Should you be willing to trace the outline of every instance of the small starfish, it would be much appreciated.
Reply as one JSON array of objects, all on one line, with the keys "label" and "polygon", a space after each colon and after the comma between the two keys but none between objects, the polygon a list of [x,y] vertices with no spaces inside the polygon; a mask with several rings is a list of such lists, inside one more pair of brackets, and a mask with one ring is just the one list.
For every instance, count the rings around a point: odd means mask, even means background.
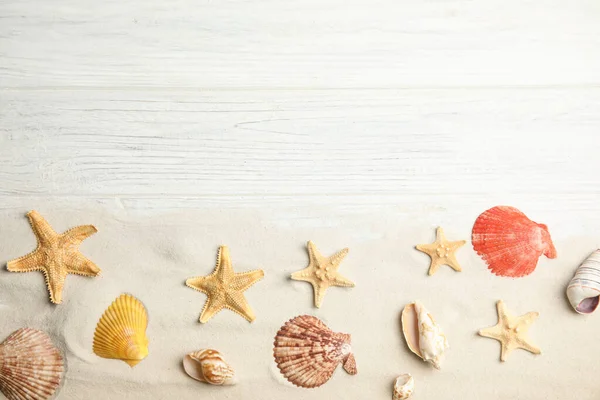
[{"label": "small starfish", "polygon": [[442,228],[438,226],[436,233],[436,241],[430,244],[420,244],[416,246],[416,249],[429,255],[431,259],[431,262],[428,275],[433,275],[438,270],[441,265],[447,265],[458,272],[462,271],[461,267],[455,257],[455,251],[466,243],[464,240],[451,242],[447,241]]},{"label": "small starfish", "polygon": [[186,285],[207,295],[207,299],[199,319],[200,323],[206,323],[216,314],[224,308],[230,309],[251,322],[256,318],[254,313],[248,304],[243,294],[243,292],[265,276],[263,270],[256,270],[239,273],[235,273],[233,269],[230,257],[228,246],[220,246],[219,248],[215,270],[210,275],[205,276],[190,278],[186,280]]},{"label": "small starfish", "polygon": [[291,279],[301,281],[305,281],[312,284],[314,291],[314,302],[316,307],[320,309],[327,288],[331,286],[354,287],[354,283],[338,273],[338,269],[341,262],[348,252],[347,247],[330,257],[323,257],[316,248],[313,242],[309,241],[307,245],[309,257],[309,264],[306,268],[291,275]]},{"label": "small starfish", "polygon": [[528,342],[527,332],[531,323],[538,318],[539,313],[535,312],[530,312],[522,316],[514,317],[507,312],[504,302],[501,300],[497,302],[498,324],[493,327],[486,328],[479,331],[479,335],[497,340],[501,342],[501,361],[505,361],[506,357],[515,349],[521,348],[535,354],[540,354],[541,350]]},{"label": "small starfish", "polygon": [[101,270],[92,262],[85,257],[79,252],[78,247],[83,240],[97,232],[96,228],[91,225],[78,226],[58,235],[49,224],[37,211],[33,210],[27,214],[33,231],[37,239],[38,247],[30,254],[8,262],[7,269],[12,272],[19,272],[42,271],[44,274],[52,303],[58,304],[62,303],[62,293],[67,274],[75,274],[93,277],[98,276]]}]

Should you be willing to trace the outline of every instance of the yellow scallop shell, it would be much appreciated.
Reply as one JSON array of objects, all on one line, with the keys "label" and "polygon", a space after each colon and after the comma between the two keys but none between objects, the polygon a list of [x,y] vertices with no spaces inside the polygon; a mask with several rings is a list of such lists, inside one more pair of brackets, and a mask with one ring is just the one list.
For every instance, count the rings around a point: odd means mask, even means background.
[{"label": "yellow scallop shell", "polygon": [[148,322],[147,312],[143,304],[136,298],[127,294],[123,294],[114,301],[103,314],[98,323],[94,334],[93,347],[94,353],[101,357],[111,359],[119,359],[134,367],[148,355],[148,339],[146,335],[146,330]]}]

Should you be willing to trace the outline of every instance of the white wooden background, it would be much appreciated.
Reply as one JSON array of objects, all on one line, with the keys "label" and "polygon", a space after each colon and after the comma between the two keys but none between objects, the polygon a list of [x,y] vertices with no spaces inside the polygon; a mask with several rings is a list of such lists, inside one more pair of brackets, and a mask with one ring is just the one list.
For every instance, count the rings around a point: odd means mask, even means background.
[{"label": "white wooden background", "polygon": [[[185,213],[246,221],[248,236],[253,236],[252,228],[268,230],[273,225],[307,233],[294,242],[296,264],[285,267],[284,275],[304,263],[302,244],[323,229],[344,225],[348,236],[372,235],[410,253],[412,244],[428,240],[437,223],[452,224],[446,230],[467,239],[474,219],[482,210],[497,204],[515,205],[548,225],[564,257],[556,287],[560,289],[579,261],[599,244],[600,208],[600,3],[596,0],[501,1],[431,0],[174,1],[0,0],[0,206],[3,218],[19,229],[20,238],[0,225],[5,249],[0,258],[5,261],[32,249],[23,214],[36,207],[61,229],[93,219],[98,226],[126,220],[130,227],[153,218],[180,224]],[[521,393],[532,399],[564,398],[571,381],[543,389],[531,385]],[[123,385],[120,398],[169,398],[156,384],[147,390]],[[309,394],[266,384],[263,399],[308,398]],[[218,241],[198,244],[205,247],[202,260],[189,257],[189,264],[210,266]],[[600,391],[597,380],[588,375],[577,398],[590,399]],[[65,398],[80,398],[81,371],[68,371],[75,382],[63,390]],[[344,398],[365,398],[373,382],[358,380]],[[475,390],[461,393],[464,398],[506,398],[506,392]],[[111,251],[100,240],[86,249],[91,252]],[[322,243],[326,254],[345,242]],[[495,358],[495,343],[478,356]],[[0,299],[18,301],[1,285]],[[260,255],[267,254],[269,235],[265,232]],[[254,399],[247,386],[235,395]],[[381,380],[386,383],[397,372],[392,367]],[[531,311],[526,304],[515,304],[516,312]],[[196,386],[187,386],[187,396],[200,393]],[[494,322],[493,310],[481,319]],[[271,329],[286,320],[268,321]],[[106,376],[86,378],[99,384]],[[145,373],[158,373],[161,366],[156,365]],[[314,312],[307,302],[301,312]],[[418,265],[427,260],[411,255]],[[2,338],[11,330],[0,326]],[[1,272],[0,281],[13,278]]]}]

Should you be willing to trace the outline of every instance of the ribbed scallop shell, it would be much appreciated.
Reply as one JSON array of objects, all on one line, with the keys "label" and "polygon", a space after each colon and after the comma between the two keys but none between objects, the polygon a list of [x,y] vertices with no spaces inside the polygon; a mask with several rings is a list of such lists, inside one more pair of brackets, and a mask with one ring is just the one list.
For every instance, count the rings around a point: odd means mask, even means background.
[{"label": "ribbed scallop shell", "polygon": [[475,222],[472,232],[472,241],[474,249],[483,259],[494,274],[499,276],[518,277],[529,275],[535,270],[539,257],[543,254],[549,258],[556,258],[556,251],[551,239],[547,226],[532,221],[524,214],[516,208],[507,206],[496,206],[482,213]]},{"label": "ribbed scallop shell", "polygon": [[44,332],[28,328],[22,328],[10,335],[0,346],[0,391],[10,400],[42,400],[50,398],[59,386],[64,369],[63,359],[59,351],[52,343],[48,335]]},{"label": "ribbed scallop shell", "polygon": [[345,371],[352,375],[357,374],[356,363],[351,348],[351,336],[348,334],[332,332],[322,321],[315,317],[305,315],[294,318],[284,324],[275,336],[274,349],[274,356],[278,367],[286,379],[297,386],[308,388],[314,388],[322,385],[328,381],[339,364],[342,363]]},{"label": "ribbed scallop shell", "polygon": [[415,385],[413,377],[409,374],[402,374],[396,378],[394,383],[393,394],[393,400],[405,400],[411,397],[414,391],[414,385]]},{"label": "ribbed scallop shell", "polygon": [[148,321],[146,309],[140,301],[131,295],[123,294],[114,301],[103,314],[98,323],[94,335],[93,350],[95,354],[101,357],[111,359],[119,359],[124,361],[132,367],[136,365],[148,355],[148,339],[146,336],[146,330]]},{"label": "ribbed scallop shell", "polygon": [[184,369],[188,375],[194,379],[214,385],[231,385],[235,383],[234,378],[234,369],[226,363],[221,353],[215,350],[209,349],[203,349],[201,350],[187,354],[184,358],[183,363]]},{"label": "ribbed scallop shell", "polygon": [[600,249],[593,252],[578,268],[574,276],[571,280],[567,288],[567,295],[570,303],[575,310],[581,314],[590,314],[596,310],[600,302]]}]

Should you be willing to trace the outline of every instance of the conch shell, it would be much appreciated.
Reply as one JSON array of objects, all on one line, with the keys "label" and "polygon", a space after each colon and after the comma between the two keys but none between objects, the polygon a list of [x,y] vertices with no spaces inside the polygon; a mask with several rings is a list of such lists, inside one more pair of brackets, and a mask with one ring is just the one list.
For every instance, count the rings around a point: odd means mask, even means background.
[{"label": "conch shell", "polygon": [[47,334],[41,331],[28,328],[22,328],[10,335],[0,346],[0,391],[10,400],[41,400],[50,399],[60,384],[64,368],[63,359],[59,351],[53,344]]},{"label": "conch shell", "polygon": [[93,342],[93,352],[100,357],[111,359],[120,359],[133,367],[143,360],[148,354],[148,339],[146,335],[146,330],[148,322],[147,312],[143,304],[136,298],[127,294],[123,294],[114,301],[103,314],[96,327]]},{"label": "conch shell", "polygon": [[214,385],[232,385],[236,383],[234,377],[234,371],[224,360],[220,352],[210,349],[203,349],[188,354],[184,357],[183,364],[185,372],[194,379]]},{"label": "conch shell", "polygon": [[348,334],[334,332],[316,317],[305,315],[293,318],[280,328],[275,338],[274,347],[274,357],[280,371],[288,381],[297,386],[307,388],[314,388],[322,385],[329,380],[340,363],[345,371],[351,375],[357,374],[356,363],[350,343],[352,337]]},{"label": "conch shell", "polygon": [[575,275],[571,280],[566,291],[569,301],[575,311],[581,314],[589,314],[595,311],[600,302],[600,248],[591,254],[577,269]]},{"label": "conch shell", "polygon": [[414,391],[414,380],[412,376],[408,374],[403,374],[397,377],[394,384],[393,395],[393,400],[403,400],[407,399],[411,397]]},{"label": "conch shell", "polygon": [[402,326],[405,339],[410,350],[424,360],[432,364],[436,369],[440,369],[444,356],[445,351],[449,346],[446,336],[435,322],[430,314],[419,301],[406,305],[402,313]]}]

